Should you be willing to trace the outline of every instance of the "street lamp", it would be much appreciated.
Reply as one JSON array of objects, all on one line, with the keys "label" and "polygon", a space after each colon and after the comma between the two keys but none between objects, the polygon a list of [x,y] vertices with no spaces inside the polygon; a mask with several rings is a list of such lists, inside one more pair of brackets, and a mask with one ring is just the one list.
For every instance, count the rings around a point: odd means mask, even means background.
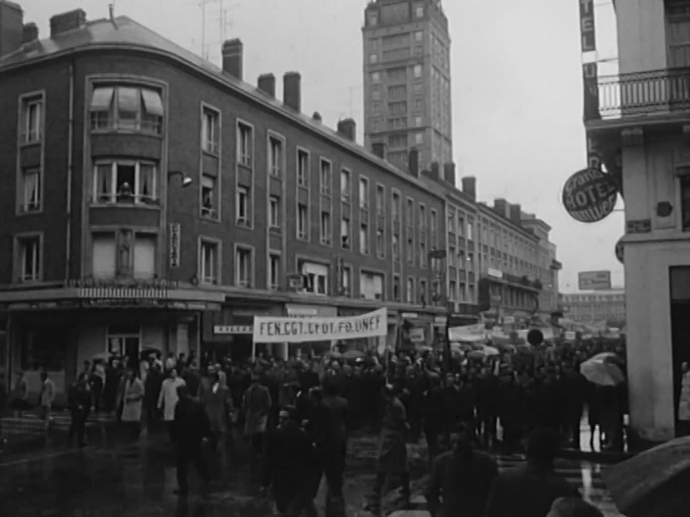
[{"label": "street lamp", "polygon": [[183,189],[189,186],[193,183],[193,179],[189,176],[185,175],[182,171],[176,170],[168,171],[168,181],[170,182],[173,177],[177,176],[181,176],[181,185]]}]

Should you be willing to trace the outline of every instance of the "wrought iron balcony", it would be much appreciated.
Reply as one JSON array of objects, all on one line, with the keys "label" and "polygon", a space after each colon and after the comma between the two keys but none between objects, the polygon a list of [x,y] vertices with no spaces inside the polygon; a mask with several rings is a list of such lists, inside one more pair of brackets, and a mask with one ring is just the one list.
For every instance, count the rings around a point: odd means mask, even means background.
[{"label": "wrought iron balcony", "polygon": [[585,121],[608,120],[636,116],[661,115],[670,113],[687,112],[690,116],[690,68],[675,68],[669,69],[599,77],[596,86],[585,79]]}]

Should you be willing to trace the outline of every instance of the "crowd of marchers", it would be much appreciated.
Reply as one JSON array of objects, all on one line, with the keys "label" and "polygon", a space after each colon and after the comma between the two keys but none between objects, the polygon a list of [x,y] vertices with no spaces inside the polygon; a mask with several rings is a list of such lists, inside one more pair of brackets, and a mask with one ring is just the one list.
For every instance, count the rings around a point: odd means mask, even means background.
[{"label": "crowd of marchers", "polygon": [[[343,484],[349,435],[363,428],[375,428],[380,434],[377,473],[367,508],[374,513],[380,511],[382,491],[389,477],[400,483],[403,503],[411,497],[407,445],[424,435],[428,446],[432,481],[428,494],[430,505],[444,515],[442,508],[454,505],[448,484],[463,483],[476,466],[463,473],[458,457],[483,457],[479,451],[526,452],[528,457],[552,455],[559,446],[580,447],[580,423],[585,413],[593,429],[600,428],[601,446],[622,448],[626,398],[624,385],[607,387],[590,384],[579,372],[579,363],[604,350],[621,354],[620,342],[588,341],[573,345],[561,343],[546,354],[510,354],[492,358],[443,360],[442,353],[407,351],[380,358],[372,354],[352,360],[321,358],[281,360],[266,356],[239,364],[227,359],[149,355],[133,366],[126,357],[114,357],[107,361],[86,362],[68,396],[73,423],[70,432],[83,446],[85,424],[92,411],[115,412],[131,440],[138,438],[142,422],[164,421],[177,452],[178,494],[183,495],[188,492],[187,467],[193,463],[204,481],[211,482],[204,447],[214,448],[233,426],[250,442],[256,463],[262,467],[262,486],[271,493],[281,514],[315,514],[313,501],[322,477],[328,486],[327,513],[338,516],[344,511]],[[20,374],[12,394],[12,406],[23,411],[31,407]],[[462,502],[476,508],[489,504],[489,468],[484,488],[463,492],[486,495],[486,501]],[[491,516],[540,515],[536,513],[517,514],[498,510],[495,496],[489,510]],[[471,475],[473,486],[484,478]],[[548,463],[544,457],[526,464]]]}]

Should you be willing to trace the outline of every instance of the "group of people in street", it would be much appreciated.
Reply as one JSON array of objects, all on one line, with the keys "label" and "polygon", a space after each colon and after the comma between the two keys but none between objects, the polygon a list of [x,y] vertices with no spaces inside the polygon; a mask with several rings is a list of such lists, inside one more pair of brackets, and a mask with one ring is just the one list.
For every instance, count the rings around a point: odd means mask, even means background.
[{"label": "group of people in street", "polygon": [[[504,517],[571,515],[549,512],[552,501],[578,495],[543,477],[558,446],[580,447],[580,422],[586,411],[591,426],[601,428],[603,445],[612,448],[623,447],[623,415],[626,410],[625,385],[606,388],[591,385],[579,372],[579,363],[597,353],[611,350],[625,360],[621,343],[591,342],[572,344],[560,343],[547,353],[509,354],[483,359],[453,358],[448,362],[437,352],[403,351],[382,358],[372,354],[350,361],[335,357],[282,360],[266,357],[239,363],[224,359],[147,355],[137,364],[125,357],[114,357],[107,361],[87,362],[68,392],[72,422],[69,434],[85,445],[85,425],[91,413],[99,409],[116,413],[128,440],[137,440],[144,421],[149,427],[163,421],[176,454],[179,495],[189,493],[188,469],[193,464],[207,488],[211,482],[208,455],[227,439],[231,429],[247,439],[263,490],[272,495],[279,512],[286,515],[315,515],[314,500],[322,478],[327,484],[327,515],[344,515],[343,488],[349,438],[357,431],[379,432],[378,462],[366,509],[379,513],[384,487],[392,481],[398,483],[403,504],[411,497],[408,444],[424,436],[428,446],[431,477],[427,498],[435,516],[457,515],[453,505],[462,505],[469,516]],[[485,451],[525,452],[528,459],[523,473],[504,478]],[[531,512],[517,513],[515,498],[543,480],[551,491]],[[29,399],[21,379],[15,385],[13,406],[21,410],[18,401]],[[53,402],[54,389],[46,375],[40,401]],[[572,507],[567,501],[560,506]]]}]

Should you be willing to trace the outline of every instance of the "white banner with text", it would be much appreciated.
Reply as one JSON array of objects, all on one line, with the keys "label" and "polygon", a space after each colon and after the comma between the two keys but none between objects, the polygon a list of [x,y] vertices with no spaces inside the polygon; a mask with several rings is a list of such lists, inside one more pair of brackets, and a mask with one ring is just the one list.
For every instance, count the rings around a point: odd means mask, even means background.
[{"label": "white banner with text", "polygon": [[253,339],[255,343],[299,343],[317,341],[327,341],[374,337],[387,335],[387,309],[383,308],[363,315],[348,317],[312,317],[306,318],[254,316]]}]

